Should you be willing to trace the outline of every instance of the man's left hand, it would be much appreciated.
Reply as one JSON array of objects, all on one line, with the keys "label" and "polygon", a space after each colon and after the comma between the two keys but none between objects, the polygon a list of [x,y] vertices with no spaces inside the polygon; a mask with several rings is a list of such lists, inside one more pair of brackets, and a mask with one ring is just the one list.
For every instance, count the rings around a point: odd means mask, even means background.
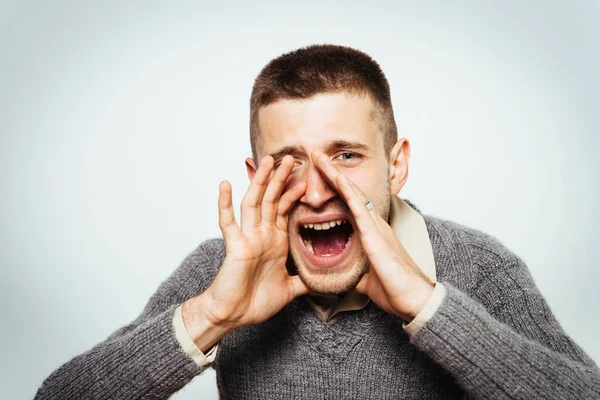
[{"label": "man's left hand", "polygon": [[331,161],[325,154],[318,152],[313,152],[313,159],[323,175],[346,202],[353,214],[363,248],[371,264],[370,271],[363,276],[355,289],[359,292],[365,294],[381,308],[387,312],[397,315],[408,323],[420,312],[433,292],[434,285],[419,268],[395,235],[391,227],[379,214],[375,208],[369,209],[365,206],[368,200],[359,187],[335,167]]}]

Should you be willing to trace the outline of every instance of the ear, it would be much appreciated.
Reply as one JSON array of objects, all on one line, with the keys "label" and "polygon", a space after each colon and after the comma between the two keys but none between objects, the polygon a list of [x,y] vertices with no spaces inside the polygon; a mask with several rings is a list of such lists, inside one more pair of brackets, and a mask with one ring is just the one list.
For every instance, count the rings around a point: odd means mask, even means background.
[{"label": "ear", "polygon": [[405,184],[408,177],[408,170],[410,154],[410,143],[405,137],[396,142],[389,154],[390,192],[392,196],[396,196],[401,190]]},{"label": "ear", "polygon": [[250,157],[245,158],[245,163],[248,177],[251,182],[256,172],[256,165],[254,159]]}]

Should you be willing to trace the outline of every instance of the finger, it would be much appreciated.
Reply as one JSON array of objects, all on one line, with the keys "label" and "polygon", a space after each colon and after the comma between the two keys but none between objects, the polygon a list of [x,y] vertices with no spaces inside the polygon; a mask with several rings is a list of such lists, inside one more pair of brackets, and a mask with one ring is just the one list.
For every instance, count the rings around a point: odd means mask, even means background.
[{"label": "finger", "polygon": [[274,223],[277,213],[279,199],[294,165],[294,158],[288,155],[283,158],[279,166],[270,181],[264,194],[261,207],[262,221],[268,223]]},{"label": "finger", "polygon": [[[402,255],[401,259],[405,262],[415,264],[411,257],[397,237],[390,225],[372,208],[370,214],[375,225],[383,238],[387,244],[387,247],[380,242],[374,245],[382,250],[382,252],[376,250],[374,258],[377,258],[381,261],[385,258],[383,250],[384,248],[388,251],[394,249]],[[376,265],[376,270],[382,274],[386,274],[392,271],[387,270],[386,265],[390,265],[389,263],[381,262],[377,262]],[[364,199],[367,198],[356,184],[346,177],[344,177],[357,194]],[[340,177],[339,179],[344,179]]]},{"label": "finger", "polygon": [[[398,239],[392,228],[387,221],[386,221],[376,212],[372,212],[373,219],[378,229],[384,237],[390,246],[397,247]],[[373,211],[375,210],[370,210]]]},{"label": "finger", "polygon": [[319,151],[313,151],[312,156],[318,169],[322,172],[322,176],[327,180],[331,187],[335,188],[336,190],[339,189],[336,184],[336,179],[340,172],[329,160],[329,158],[323,153]]},{"label": "finger", "polygon": [[270,156],[266,156],[261,161],[259,167],[256,172],[242,201],[241,208],[241,216],[242,230],[248,229],[261,222],[261,204],[263,196],[273,168],[273,158]]},{"label": "finger", "polygon": [[[368,209],[366,206],[368,199],[359,187],[333,165],[329,158],[322,153],[316,155],[317,165],[331,181],[333,186],[347,203],[354,217],[360,236],[361,242],[365,251],[374,265],[378,265],[385,261],[386,254],[388,254],[394,243],[389,237],[389,233],[393,233],[390,227],[381,217],[374,208]],[[385,229],[386,224],[389,229]]]},{"label": "finger", "polygon": [[384,225],[391,229],[387,223],[380,215],[376,210],[372,201],[369,207],[367,205],[370,201],[361,189],[350,179],[341,172],[337,177],[338,180],[343,180],[342,185],[347,183],[351,189],[352,193],[358,201],[355,201],[356,207],[362,211],[366,210],[368,215],[370,216],[374,226],[376,227],[378,231],[384,234]]},{"label": "finger", "polygon": [[322,153],[314,154],[317,161],[317,167],[326,175],[328,180],[331,180],[333,186],[342,197],[347,204],[354,217],[358,229],[360,233],[360,239],[364,249],[374,268],[379,268],[380,265],[389,264],[385,261],[393,247],[393,243],[385,232],[383,224],[387,225],[374,208],[370,210],[366,207],[367,198],[359,187],[333,165],[329,158]]},{"label": "finger", "polygon": [[232,189],[231,184],[227,181],[222,181],[219,186],[219,197],[218,201],[219,219],[219,226],[226,242],[229,240],[235,240],[241,237],[241,232],[235,219],[234,210],[232,202]]},{"label": "finger", "polygon": [[[371,217],[375,225],[390,247],[391,246],[393,248],[398,247],[399,241],[390,225],[389,225],[373,207],[369,211]],[[365,204],[365,209],[368,200],[360,188],[351,180],[344,176],[353,190],[357,195]],[[337,179],[343,179],[341,176]]]},{"label": "finger", "polygon": [[302,196],[306,190],[306,182],[302,181],[297,184],[281,196],[278,207],[278,216],[286,216],[294,205]]},{"label": "finger", "polygon": [[325,154],[316,152],[312,154],[315,159],[317,167],[321,170],[326,178],[340,194],[349,207],[356,221],[358,229],[362,232],[373,231],[379,231],[372,217],[371,213],[365,205],[367,201],[366,197],[362,191],[353,182],[337,169]]},{"label": "finger", "polygon": [[324,153],[316,151],[312,154],[317,166],[329,183],[339,192],[345,191],[345,193],[340,193],[343,198],[345,194],[349,199],[352,198],[360,197],[362,202],[363,197],[366,204],[366,198],[360,189],[349,179],[347,179],[348,184],[345,188],[340,185],[343,174],[331,161]]},{"label": "finger", "polygon": [[364,249],[370,257],[374,264],[378,264],[374,258],[380,259],[386,255],[389,250],[390,242],[380,221],[386,224],[374,208],[369,210],[366,206],[367,200],[363,192],[348,178],[344,174],[340,173],[337,178],[338,183],[342,196],[348,205],[353,215],[356,222],[357,228],[361,234],[360,237]]},{"label": "finger", "polygon": [[303,196],[306,190],[306,182],[302,181],[290,189],[285,193],[281,197],[279,201],[277,212],[277,225],[284,224],[280,226],[287,228],[287,218],[289,213],[298,200]]}]

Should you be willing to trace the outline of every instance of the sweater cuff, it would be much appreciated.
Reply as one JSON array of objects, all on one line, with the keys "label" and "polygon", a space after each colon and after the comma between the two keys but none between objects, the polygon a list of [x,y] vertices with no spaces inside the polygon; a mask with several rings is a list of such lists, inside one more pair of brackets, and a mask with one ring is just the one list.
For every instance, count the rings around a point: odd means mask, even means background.
[{"label": "sweater cuff", "polygon": [[217,352],[218,344],[215,345],[209,349],[206,355],[197,347],[191,338],[184,324],[180,305],[175,310],[173,321],[173,325],[176,338],[184,352],[201,368],[208,366],[215,360]]},{"label": "sweater cuff", "polygon": [[440,306],[446,295],[446,288],[440,282],[436,282],[433,292],[423,308],[413,320],[409,324],[403,323],[403,327],[406,333],[411,335],[417,333],[433,316]]}]

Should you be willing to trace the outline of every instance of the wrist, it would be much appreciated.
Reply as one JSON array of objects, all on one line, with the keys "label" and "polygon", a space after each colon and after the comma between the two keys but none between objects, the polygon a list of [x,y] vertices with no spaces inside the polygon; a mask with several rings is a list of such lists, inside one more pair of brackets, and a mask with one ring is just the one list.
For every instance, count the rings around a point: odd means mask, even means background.
[{"label": "wrist", "polygon": [[411,335],[416,333],[433,317],[441,305],[446,295],[446,290],[443,284],[437,281],[432,294],[425,305],[413,320],[403,325],[405,331]]},{"label": "wrist", "polygon": [[231,331],[235,329],[231,324],[219,320],[209,313],[206,304],[207,292],[203,293],[190,299],[183,303],[181,310],[182,314],[182,318],[186,329],[190,337],[201,352],[205,353]]},{"label": "wrist", "polygon": [[411,292],[410,298],[408,306],[405,311],[401,317],[406,323],[410,323],[423,309],[428,302],[432,295],[436,284],[429,282],[424,282],[420,285],[416,289]]}]

